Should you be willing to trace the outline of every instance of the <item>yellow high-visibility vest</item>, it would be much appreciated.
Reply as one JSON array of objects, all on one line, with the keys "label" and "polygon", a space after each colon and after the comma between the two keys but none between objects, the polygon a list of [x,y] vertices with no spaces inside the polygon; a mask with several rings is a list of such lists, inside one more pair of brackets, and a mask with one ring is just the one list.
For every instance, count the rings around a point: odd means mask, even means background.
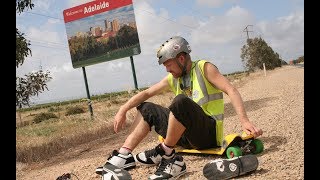
[{"label": "yellow high-visibility vest", "polygon": [[[200,60],[192,62],[192,68],[190,73],[191,87],[192,91],[192,95],[190,98],[198,104],[203,110],[207,115],[213,117],[216,121],[216,140],[218,146],[222,146],[223,138],[223,129],[224,109],[223,92],[214,86],[205,78],[204,71],[204,64],[209,61],[203,60]],[[181,94],[185,94],[185,92],[181,90],[180,85],[183,79],[179,78],[174,78],[170,72],[167,76],[168,81],[170,85],[171,90],[175,93],[175,95]]]}]

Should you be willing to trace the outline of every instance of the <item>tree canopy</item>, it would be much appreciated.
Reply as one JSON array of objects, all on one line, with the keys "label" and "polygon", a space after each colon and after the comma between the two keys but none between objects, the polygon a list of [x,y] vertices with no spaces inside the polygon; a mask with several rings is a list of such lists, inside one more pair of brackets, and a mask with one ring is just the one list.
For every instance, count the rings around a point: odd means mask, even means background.
[{"label": "tree canopy", "polygon": [[[44,91],[49,89],[47,87],[47,82],[52,78],[49,71],[44,72],[40,70],[36,72],[32,72],[28,74],[23,77],[16,77],[16,107],[21,108],[24,106],[30,106],[30,97],[37,96]],[[20,67],[24,62],[26,57],[33,54],[29,46],[32,44],[24,37],[24,33],[21,33],[16,27],[16,68]],[[31,0],[16,0],[16,12],[20,14],[27,9],[33,9],[34,5]]]},{"label": "tree canopy", "polygon": [[279,54],[274,52],[272,48],[260,37],[258,39],[257,37],[253,39],[247,39],[247,44],[242,47],[241,50],[241,58],[244,65],[247,70],[252,71],[258,68],[263,70],[263,62],[265,65],[266,69],[271,70],[277,67],[281,67],[282,63],[282,61],[279,56]]}]

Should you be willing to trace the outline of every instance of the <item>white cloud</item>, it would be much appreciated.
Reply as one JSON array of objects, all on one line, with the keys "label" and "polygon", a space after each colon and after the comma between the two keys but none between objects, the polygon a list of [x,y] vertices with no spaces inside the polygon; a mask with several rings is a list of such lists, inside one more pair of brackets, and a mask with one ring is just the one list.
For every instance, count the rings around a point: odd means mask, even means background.
[{"label": "white cloud", "polygon": [[51,11],[50,10],[51,5],[52,7],[52,3],[54,3],[53,0],[37,0],[33,2],[31,2],[35,5],[34,8],[36,8],[32,10],[35,10],[45,12]]},{"label": "white cloud", "polygon": [[264,21],[257,23],[257,30],[261,33],[261,37],[266,40],[267,43],[272,47],[274,51],[278,52],[284,59],[284,60],[295,59],[304,54],[304,16],[303,12],[299,11],[291,14],[287,16],[278,18],[274,21]]},{"label": "white cloud", "polygon": [[202,6],[216,7],[220,7],[224,2],[224,0],[197,0],[197,3]]},{"label": "white cloud", "polygon": [[56,24],[61,23],[61,20],[59,19],[55,19],[49,18],[48,21],[48,25],[49,23],[50,27]]},{"label": "white cloud", "polygon": [[139,36],[140,41],[145,43],[141,43],[142,53],[145,55],[155,55],[156,51],[161,44],[167,39],[172,36],[175,35],[178,30],[179,25],[169,20],[170,18],[168,14],[167,10],[163,9],[162,8],[158,14],[147,2],[138,1],[137,3],[134,3],[134,8],[137,25]]},{"label": "white cloud", "polygon": [[206,21],[202,21],[198,29],[192,32],[192,41],[198,45],[205,44],[222,44],[231,42],[233,40],[241,38],[241,34],[243,34],[243,30],[247,24],[251,24],[253,21],[253,16],[246,10],[238,6],[234,6],[224,14],[226,15],[218,16],[212,16]]},{"label": "white cloud", "polygon": [[55,46],[59,45],[57,46],[65,47],[62,41],[61,37],[59,33],[55,31],[50,31],[50,29],[40,28],[40,29],[36,27],[31,27],[27,30],[28,38],[32,41],[30,42],[34,41],[36,43],[43,43],[46,45]]},{"label": "white cloud", "polygon": [[70,62],[66,63],[65,62],[62,66],[62,69],[66,72],[70,72],[74,71],[73,66],[72,68],[72,63]]},{"label": "white cloud", "polygon": [[68,0],[67,3],[68,4],[67,7],[69,8],[83,4],[93,1],[91,0]]},{"label": "white cloud", "polygon": [[200,24],[199,20],[196,17],[192,16],[183,16],[179,18],[179,23],[183,24],[184,25],[188,28],[189,27],[191,29],[197,29],[197,28]]},{"label": "white cloud", "polygon": [[196,3],[201,6],[210,7],[215,8],[223,6],[223,4],[230,2],[235,2],[239,0],[197,0]]},{"label": "white cloud", "polygon": [[124,69],[122,68],[127,68],[123,66],[125,65],[120,61],[114,61],[109,63],[108,63],[107,67],[107,71],[111,71],[116,72],[114,71],[118,72],[122,70]]}]

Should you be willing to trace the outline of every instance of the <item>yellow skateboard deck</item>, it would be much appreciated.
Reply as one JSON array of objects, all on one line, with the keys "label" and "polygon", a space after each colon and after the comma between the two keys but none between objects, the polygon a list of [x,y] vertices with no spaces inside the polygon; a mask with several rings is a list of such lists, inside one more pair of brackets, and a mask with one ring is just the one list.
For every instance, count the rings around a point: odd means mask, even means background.
[{"label": "yellow skateboard deck", "polygon": [[[220,147],[205,149],[200,150],[194,149],[186,149],[180,146],[176,146],[175,149],[176,152],[185,153],[192,153],[209,154],[224,155],[225,152],[227,156],[229,158],[240,156],[243,154],[248,154],[252,153],[254,154],[259,153],[263,151],[263,146],[262,142],[258,139],[256,139],[251,135],[247,135],[246,133],[242,133],[242,135],[241,135],[237,133],[233,133],[226,136],[223,141],[223,145]],[[160,142],[164,142],[164,138],[162,136],[158,136]]]}]

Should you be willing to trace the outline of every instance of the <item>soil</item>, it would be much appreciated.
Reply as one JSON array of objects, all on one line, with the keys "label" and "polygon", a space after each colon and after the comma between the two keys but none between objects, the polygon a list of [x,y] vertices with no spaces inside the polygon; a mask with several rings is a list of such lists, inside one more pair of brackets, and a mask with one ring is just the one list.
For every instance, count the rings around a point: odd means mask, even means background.
[{"label": "soil", "polygon": [[[238,179],[304,179],[304,66],[295,66],[287,65],[273,70],[267,71],[265,76],[264,71],[258,71],[240,79],[232,82],[238,89],[242,96],[249,119],[255,124],[263,130],[263,135],[258,138],[264,143],[264,151],[257,155],[259,162],[258,168],[254,172],[235,178]],[[89,180],[98,180],[102,177],[94,173],[97,166],[102,166],[113,149],[119,149],[122,145],[129,131],[122,131],[122,132],[87,143],[68,150],[42,162],[27,164],[16,162],[16,178],[22,180],[49,179],[55,179],[65,173],[72,173],[72,179]],[[225,158],[222,156],[212,155],[182,154],[187,166],[187,173],[178,179],[205,179],[202,172],[204,165],[212,160],[219,158]],[[224,95],[225,107],[224,134],[242,132],[239,120],[233,108],[227,95]],[[142,179],[146,179],[151,174],[155,172],[156,167],[147,167],[137,164],[136,168],[129,171],[133,180]],[[155,133],[151,132],[138,146],[133,152],[134,154],[156,146],[159,142]]]}]

